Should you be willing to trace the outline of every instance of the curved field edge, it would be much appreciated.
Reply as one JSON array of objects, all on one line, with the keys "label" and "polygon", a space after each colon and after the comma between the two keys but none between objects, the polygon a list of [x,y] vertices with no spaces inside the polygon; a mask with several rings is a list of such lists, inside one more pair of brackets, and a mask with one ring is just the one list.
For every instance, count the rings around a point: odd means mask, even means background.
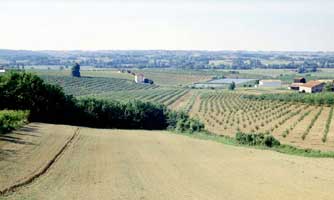
[{"label": "curved field edge", "polygon": [[0,192],[1,190],[0,196],[13,191],[19,187],[26,185],[30,183],[45,173],[55,161],[59,158],[76,135],[78,128],[71,126],[37,123],[30,123],[8,135],[0,137]]},{"label": "curved field edge", "polygon": [[299,148],[289,145],[285,144],[281,144],[280,146],[269,147],[257,145],[254,146],[242,144],[238,143],[235,138],[223,135],[218,135],[208,132],[193,133],[175,132],[171,132],[169,133],[175,134],[182,135],[193,138],[204,140],[208,140],[217,142],[222,144],[248,148],[273,151],[280,153],[291,155],[307,157],[322,158],[334,158],[334,151],[323,151],[311,149],[307,149]]},{"label": "curved field edge", "polygon": [[28,185],[32,183],[47,172],[57,160],[58,160],[68,147],[78,135],[79,133],[79,128],[77,128],[70,139],[67,141],[66,142],[60,150],[48,161],[46,165],[39,169],[36,173],[26,177],[22,180],[20,180],[13,185],[10,186],[4,189],[0,190],[0,196],[8,195],[10,193],[14,192],[20,188]]}]

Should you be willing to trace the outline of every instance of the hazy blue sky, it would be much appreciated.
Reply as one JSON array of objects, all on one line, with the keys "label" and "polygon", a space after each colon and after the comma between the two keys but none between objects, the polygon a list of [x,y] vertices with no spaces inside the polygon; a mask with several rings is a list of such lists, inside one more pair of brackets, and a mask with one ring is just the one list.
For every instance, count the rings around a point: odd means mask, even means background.
[{"label": "hazy blue sky", "polygon": [[0,48],[41,50],[39,49],[55,49],[59,50],[80,49],[90,50],[105,49],[173,49],[232,50],[313,50],[334,51],[334,0],[208,0],[204,1],[170,0],[161,1],[139,0],[112,1],[102,0],[69,0],[65,1],[41,0],[0,0]]}]

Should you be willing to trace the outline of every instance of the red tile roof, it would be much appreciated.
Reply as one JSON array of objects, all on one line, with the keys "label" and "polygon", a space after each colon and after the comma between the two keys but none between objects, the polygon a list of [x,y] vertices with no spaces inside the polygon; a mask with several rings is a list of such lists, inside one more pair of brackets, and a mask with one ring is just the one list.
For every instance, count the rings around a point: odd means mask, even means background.
[{"label": "red tile roof", "polygon": [[319,81],[310,81],[302,85],[302,87],[312,88],[322,84],[325,84]]}]

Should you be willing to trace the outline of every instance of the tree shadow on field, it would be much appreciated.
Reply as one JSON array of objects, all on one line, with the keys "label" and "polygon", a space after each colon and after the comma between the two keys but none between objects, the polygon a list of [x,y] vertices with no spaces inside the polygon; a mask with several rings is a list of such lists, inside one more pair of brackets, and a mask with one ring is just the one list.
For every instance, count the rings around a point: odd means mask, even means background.
[{"label": "tree shadow on field", "polygon": [[9,134],[0,134],[0,141],[2,141],[18,144],[33,145],[35,144],[30,142],[25,141],[20,138],[8,135]]},{"label": "tree shadow on field", "polygon": [[35,133],[40,133],[37,128],[37,126],[33,127],[35,126],[28,125],[30,126],[26,126],[21,128],[17,131],[16,130],[15,135],[28,136],[37,137],[41,137]]}]

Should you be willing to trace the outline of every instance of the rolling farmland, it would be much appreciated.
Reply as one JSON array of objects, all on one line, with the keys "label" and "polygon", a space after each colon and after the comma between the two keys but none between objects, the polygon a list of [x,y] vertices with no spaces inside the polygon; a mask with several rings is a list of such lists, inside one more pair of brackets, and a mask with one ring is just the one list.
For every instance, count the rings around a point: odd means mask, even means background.
[{"label": "rolling farmland", "polygon": [[[169,80],[170,85],[157,85],[137,84],[130,80],[116,77],[123,73],[110,72],[90,71],[89,77],[74,78],[68,75],[51,73],[48,75],[45,71],[40,74],[46,81],[62,86],[67,94],[71,94],[79,98],[92,97],[99,99],[123,101],[136,100],[165,104],[170,108],[176,110],[182,110],[189,113],[193,116],[198,118],[205,123],[207,130],[218,135],[225,135],[233,137],[239,131],[247,133],[264,133],[271,134],[284,143],[303,148],[308,148],[317,149],[325,151],[334,151],[334,124],[333,107],[323,106],[313,106],[294,102],[272,101],[267,100],[263,101],[243,98],[243,94],[253,94],[286,93],[292,91],[266,88],[246,88],[240,87],[234,92],[229,92],[222,90],[200,90],[187,87],[175,86],[181,81],[186,79],[190,76],[201,80],[201,76],[195,73],[181,73],[178,75],[173,71],[169,72],[156,70],[140,70],[145,72],[148,76],[152,76],[161,82]],[[105,73],[105,77],[101,76]]]},{"label": "rolling farmland", "polygon": [[219,135],[226,135],[234,137],[238,131],[249,133],[254,132],[271,134],[277,138],[282,142],[305,148],[310,148],[324,150],[334,150],[334,128],[333,107],[319,106],[314,106],[298,103],[291,103],[276,101],[257,101],[243,98],[242,94],[226,92],[209,92],[201,95],[192,106],[191,115],[200,118],[205,124],[208,130]]},{"label": "rolling farmland", "polygon": [[[331,199],[332,195],[331,190],[334,186],[333,159],[313,159],[286,155],[275,152],[229,146],[210,141],[194,139],[184,136],[161,131],[112,130],[87,128],[37,123],[33,123],[10,135],[17,141],[21,142],[0,141],[1,152],[7,152],[7,156],[0,159],[0,191],[9,190],[0,196],[1,200],[32,199],[102,199],[147,199],[151,200],[160,199],[225,199],[227,194],[230,200],[253,200],[275,199],[286,200],[302,199],[306,200],[317,199]],[[286,181],[289,179],[295,180],[294,182]]]}]

